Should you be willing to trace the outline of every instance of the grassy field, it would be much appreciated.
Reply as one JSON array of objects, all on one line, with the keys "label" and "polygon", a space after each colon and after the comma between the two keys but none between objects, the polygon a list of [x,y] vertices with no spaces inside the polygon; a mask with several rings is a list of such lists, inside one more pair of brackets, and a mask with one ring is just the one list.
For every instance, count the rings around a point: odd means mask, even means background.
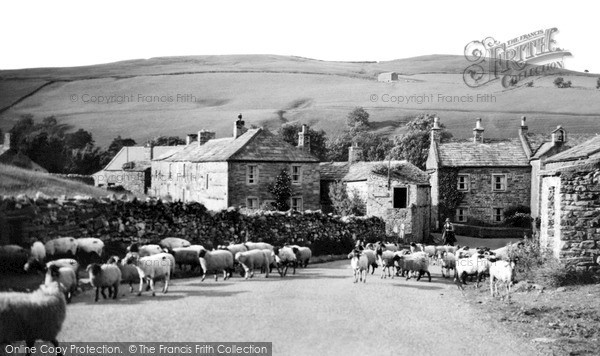
[{"label": "grassy field", "polygon": [[0,164],[0,195],[7,195],[14,196],[22,194],[33,197],[38,191],[50,196],[60,196],[64,195],[71,197],[78,195],[96,197],[105,197],[110,194],[105,190],[97,188],[81,183],[58,178],[47,174],[26,170],[11,166]]},{"label": "grassy field", "polygon": [[[239,112],[243,113],[247,124],[275,128],[286,122],[303,122],[332,134],[344,127],[346,114],[356,106],[364,106],[371,115],[374,131],[391,136],[401,133],[403,125],[409,118],[424,112],[437,113],[450,131],[458,138],[470,137],[476,117],[482,117],[486,137],[514,137],[522,115],[527,115],[530,131],[547,133],[561,123],[571,134],[600,132],[600,90],[595,89],[596,77],[573,73],[562,76],[573,82],[573,89],[556,89],[552,83],[555,76],[532,78],[534,87],[503,88],[498,81],[476,89],[469,88],[463,83],[462,72],[469,64],[462,57],[435,55],[385,62],[328,62],[297,57],[257,56],[213,56],[156,58],[84,67],[0,71],[0,93],[3,101],[16,101],[17,96],[37,88],[32,84],[50,80],[56,81],[0,114],[0,129],[7,130],[22,114],[32,114],[38,119],[54,114],[60,122],[91,131],[99,145],[105,146],[117,135],[131,136],[139,143],[158,135],[183,135],[203,129],[215,130],[218,137],[230,136],[232,123]],[[382,83],[375,81],[378,73],[392,70],[402,74],[398,83]],[[93,97],[112,97],[113,102],[94,102]],[[12,88],[23,85],[16,95]],[[276,113],[285,111],[282,117]]]}]

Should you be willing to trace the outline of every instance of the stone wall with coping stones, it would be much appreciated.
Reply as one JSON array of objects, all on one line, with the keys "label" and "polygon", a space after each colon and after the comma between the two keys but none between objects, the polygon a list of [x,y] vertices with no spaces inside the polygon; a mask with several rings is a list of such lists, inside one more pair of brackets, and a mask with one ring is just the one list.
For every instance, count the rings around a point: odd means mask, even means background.
[{"label": "stone wall with coping stones", "polygon": [[76,237],[97,237],[106,242],[108,254],[122,253],[125,247],[133,242],[156,243],[166,237],[180,237],[209,248],[231,241],[242,242],[246,240],[268,242],[274,244],[295,243],[312,247],[313,255],[348,253],[354,245],[354,237],[372,242],[385,238],[385,224],[380,218],[341,217],[308,211],[304,213],[256,212],[245,214],[236,209],[231,208],[217,212],[209,212],[202,204],[177,202],[167,203],[160,200],[140,201],[125,201],[114,198],[81,200],[12,198],[0,198],[0,214],[13,214],[19,211],[27,212],[19,222],[23,225],[16,229],[22,232],[21,245],[28,246],[31,239],[37,239],[44,242],[57,237],[69,236]]}]

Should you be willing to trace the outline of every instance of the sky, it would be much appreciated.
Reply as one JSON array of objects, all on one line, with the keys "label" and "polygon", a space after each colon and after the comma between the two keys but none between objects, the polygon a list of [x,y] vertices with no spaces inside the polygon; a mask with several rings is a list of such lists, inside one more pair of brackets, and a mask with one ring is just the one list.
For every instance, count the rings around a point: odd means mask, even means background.
[{"label": "sky", "polygon": [[292,1],[176,1],[118,1],[106,0],[95,2],[73,1],[34,1],[21,0],[0,2],[2,45],[0,56],[0,69],[77,66],[112,62],[122,60],[168,56],[236,54],[268,54],[291,55],[327,60],[348,61],[381,61],[433,54],[450,54],[463,55],[465,44],[491,36],[501,42],[541,29],[556,27],[559,31],[555,38],[558,46],[571,52],[574,56],[564,60],[567,69],[600,73],[600,47],[595,44],[597,15],[591,4],[578,1],[562,2],[540,1],[340,1],[314,0]]}]

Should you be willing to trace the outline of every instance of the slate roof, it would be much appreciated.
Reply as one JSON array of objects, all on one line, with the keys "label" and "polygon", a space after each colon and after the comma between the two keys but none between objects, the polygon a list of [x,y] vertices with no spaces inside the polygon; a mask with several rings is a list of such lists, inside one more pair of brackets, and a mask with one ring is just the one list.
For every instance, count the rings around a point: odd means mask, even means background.
[{"label": "slate roof", "polygon": [[155,160],[174,162],[209,162],[232,161],[260,161],[283,162],[320,162],[317,158],[312,155],[293,146],[268,131],[260,129],[250,129],[236,139],[232,137],[227,138],[213,139],[200,146],[197,144],[191,144],[180,150],[172,154],[163,155]]},{"label": "slate roof", "polygon": [[[376,174],[374,170],[380,167],[387,168],[390,162],[386,161],[378,161],[374,162],[355,162],[351,164],[347,162],[324,162],[320,164],[320,172],[321,180],[340,180],[348,182],[366,181],[371,174]],[[391,161],[392,174],[390,176],[394,178],[403,180],[417,184],[429,184],[429,175],[407,161]],[[387,169],[385,174],[378,174],[387,176]]]},{"label": "slate roof", "polygon": [[589,159],[591,160],[600,159],[600,135],[599,135],[587,141],[562,152],[555,155],[550,158],[546,161],[547,163],[556,162],[562,162],[578,160]]},{"label": "slate roof", "polygon": [[529,161],[519,140],[506,140],[504,141],[484,141],[484,143],[466,142],[455,142],[443,143],[438,145],[439,158],[441,166],[462,167],[472,167],[483,166],[487,167],[504,166],[520,166],[529,167]]},{"label": "slate roof", "polygon": [[[128,147],[123,147],[104,168],[105,171],[121,171],[124,163],[131,162],[144,162],[145,158],[145,146],[130,146]],[[153,146],[153,155],[155,158],[167,154],[171,154],[186,147],[185,146],[178,146]]]}]

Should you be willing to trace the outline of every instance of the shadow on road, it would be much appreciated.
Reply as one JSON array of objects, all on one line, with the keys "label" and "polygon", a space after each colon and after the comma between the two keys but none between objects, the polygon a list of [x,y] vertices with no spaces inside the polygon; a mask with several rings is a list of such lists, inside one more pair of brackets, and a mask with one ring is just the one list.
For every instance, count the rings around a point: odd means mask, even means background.
[{"label": "shadow on road", "polygon": [[394,284],[392,285],[398,287],[411,288],[423,290],[435,290],[446,289],[444,288],[439,286],[426,284]]},{"label": "shadow on road", "polygon": [[[229,297],[243,293],[248,293],[245,291],[224,291],[200,289],[198,290],[179,290],[175,292],[169,292],[165,294],[157,290],[156,296],[152,297],[151,292],[143,292],[142,296],[138,297],[136,292],[130,294],[128,291],[120,294],[117,300],[100,298],[98,302],[94,301],[95,292],[91,293],[82,293],[72,300],[71,304],[76,304],[99,305],[105,304],[120,305],[118,304],[127,305],[142,303],[156,300],[161,301],[172,301],[194,296],[201,297]],[[224,286],[227,284],[223,284],[220,286]]]}]

